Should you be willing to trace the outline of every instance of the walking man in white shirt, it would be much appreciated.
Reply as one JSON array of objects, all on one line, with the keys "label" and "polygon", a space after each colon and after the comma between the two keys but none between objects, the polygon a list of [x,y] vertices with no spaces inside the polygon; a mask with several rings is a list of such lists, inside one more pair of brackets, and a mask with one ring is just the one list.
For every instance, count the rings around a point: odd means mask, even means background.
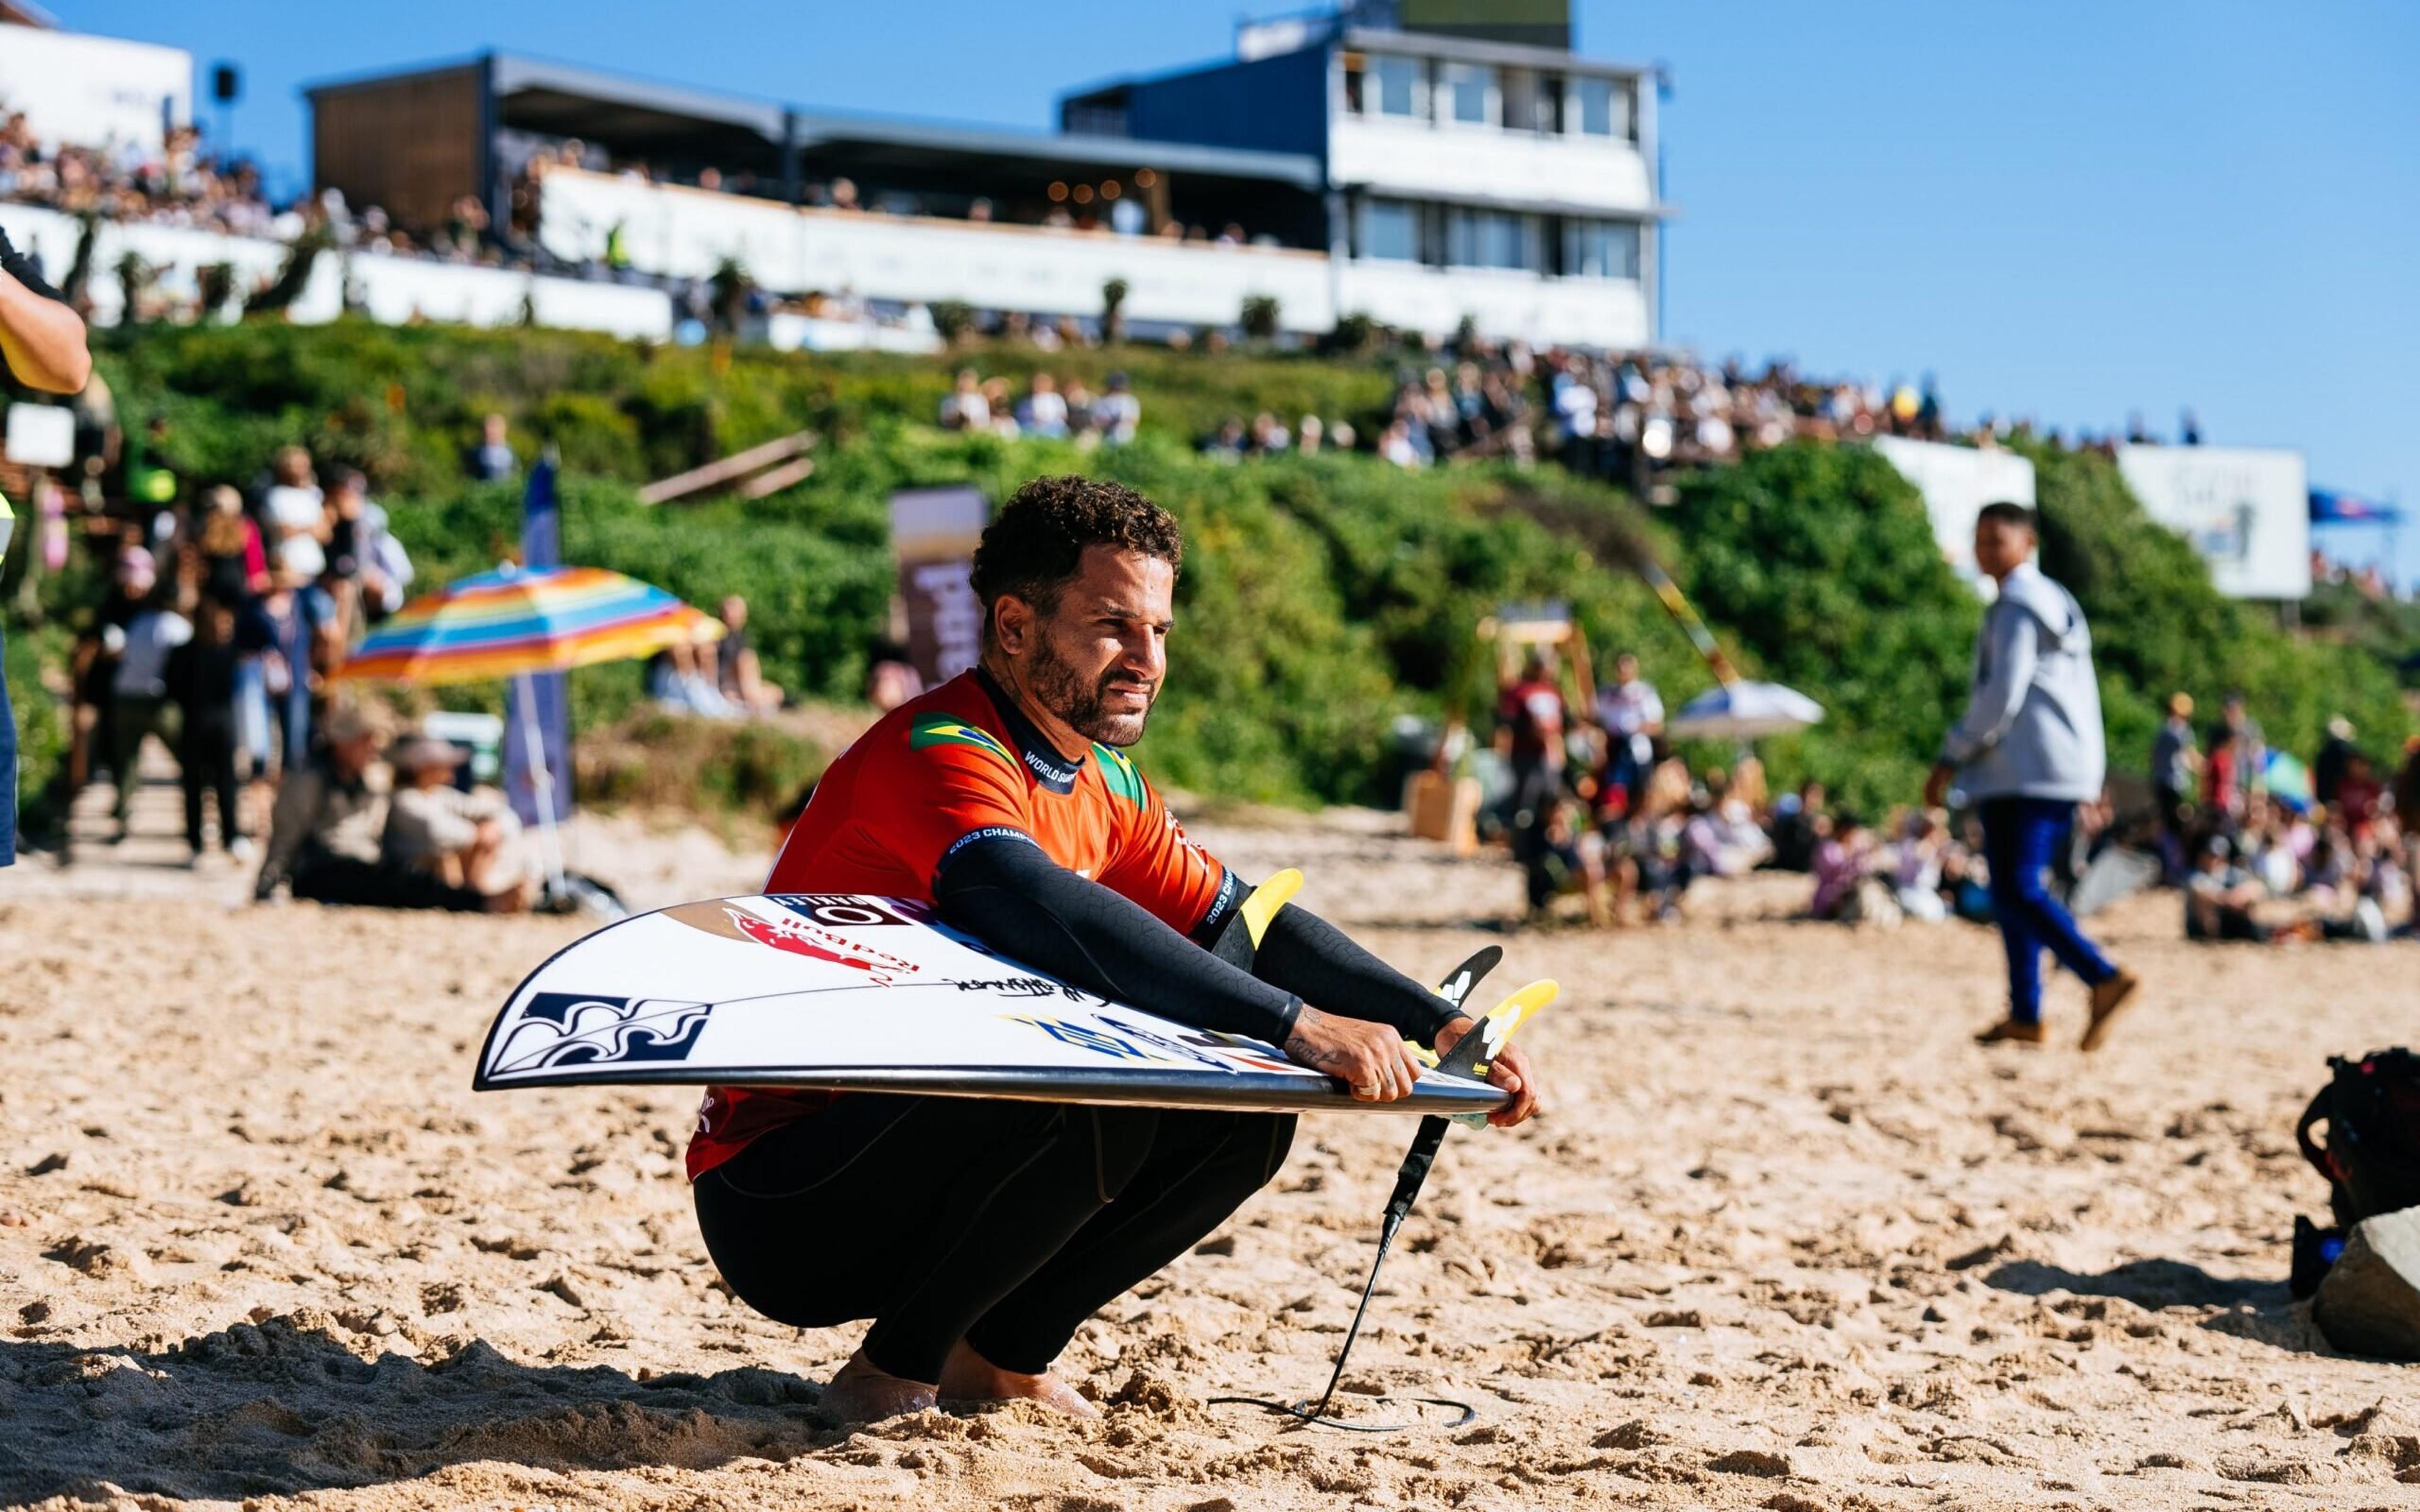
[{"label": "walking man in white shirt", "polygon": [[1954,778],[1979,810],[1985,831],[1991,898],[2006,950],[2009,985],[2009,1016],[1978,1037],[1981,1043],[2043,1044],[2048,1037],[2040,1016],[2040,953],[2045,947],[2090,987],[2090,1015],[2081,1047],[2096,1050],[2138,987],[2137,978],[2107,960],[2044,885],[2044,870],[2071,831],[2075,804],[2100,796],[2105,773],[2103,733],[2087,625],[2071,594],[2041,574],[2033,560],[2037,542],[2034,511],[2011,502],[1995,502],[1981,510],[1976,528],[1975,561],[1998,585],[1998,598],[1986,609],[1968,710],[1949,734],[1926,786],[1925,807],[1940,807]]}]

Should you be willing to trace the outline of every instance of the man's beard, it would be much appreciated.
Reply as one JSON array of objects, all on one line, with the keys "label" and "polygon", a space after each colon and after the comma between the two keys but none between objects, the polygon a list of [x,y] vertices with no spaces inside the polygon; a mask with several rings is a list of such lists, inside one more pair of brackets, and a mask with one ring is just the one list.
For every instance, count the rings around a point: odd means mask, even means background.
[{"label": "man's beard", "polygon": [[[1025,674],[1031,692],[1045,708],[1086,738],[1112,748],[1131,747],[1142,737],[1149,712],[1149,702],[1141,712],[1111,714],[1105,709],[1106,687],[1122,676],[1114,667],[1088,685],[1077,670],[1058,656],[1047,635],[1037,636],[1033,656]],[[1156,701],[1157,685],[1150,686],[1149,698]]]}]

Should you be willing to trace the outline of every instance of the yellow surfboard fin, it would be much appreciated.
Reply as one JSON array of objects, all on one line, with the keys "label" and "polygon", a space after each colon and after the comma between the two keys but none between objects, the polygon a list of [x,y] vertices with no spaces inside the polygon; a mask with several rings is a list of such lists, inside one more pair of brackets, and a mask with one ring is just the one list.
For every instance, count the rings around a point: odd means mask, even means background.
[{"label": "yellow surfboard fin", "polygon": [[1278,911],[1299,891],[1304,883],[1303,873],[1297,869],[1288,868],[1275,873],[1262,883],[1245,902],[1240,910],[1253,945],[1257,947]]},{"label": "yellow surfboard fin", "polygon": [[1563,984],[1551,978],[1540,978],[1495,1006],[1497,1010],[1479,1021],[1479,1032],[1488,1037],[1488,1055],[1492,1055],[1512,1037],[1512,1030],[1539,1016],[1539,1011],[1563,994]]},{"label": "yellow surfboard fin", "polygon": [[1560,986],[1551,979],[1534,980],[1512,993],[1488,1012],[1442,1062],[1440,1069],[1483,1078],[1495,1054],[1521,1026],[1557,998]]},{"label": "yellow surfboard fin", "polygon": [[[1489,1057],[1524,1023],[1558,997],[1560,989],[1555,980],[1543,979],[1527,985],[1507,997],[1481,1020],[1479,1029],[1473,1031],[1482,1037],[1475,1041],[1476,1071],[1458,1064],[1456,1069],[1477,1076],[1483,1076]],[[1405,1041],[1407,1047],[1425,1067],[1433,1070],[1440,1067],[1440,1058],[1433,1049]]]}]

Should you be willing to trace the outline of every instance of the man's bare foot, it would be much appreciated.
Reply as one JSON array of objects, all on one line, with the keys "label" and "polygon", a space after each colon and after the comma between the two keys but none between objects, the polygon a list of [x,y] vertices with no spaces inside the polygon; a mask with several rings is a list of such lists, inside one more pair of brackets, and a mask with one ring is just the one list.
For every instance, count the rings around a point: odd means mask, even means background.
[{"label": "man's bare foot", "polygon": [[2140,985],[2139,980],[2133,973],[2120,968],[2116,975],[2091,989],[2089,1024],[2081,1043],[2081,1048],[2087,1052],[2095,1051],[2104,1042],[2115,1019],[2135,995]]},{"label": "man's bare foot", "polygon": [[1004,1370],[991,1364],[961,1340],[953,1347],[942,1367],[938,1392],[942,1398],[960,1401],[1031,1400],[1079,1419],[1096,1419],[1101,1415],[1092,1403],[1054,1374],[1030,1375]]},{"label": "man's bare foot", "polygon": [[861,1350],[845,1363],[822,1394],[818,1404],[823,1412],[844,1422],[869,1422],[930,1410],[938,1404],[937,1386],[892,1376],[873,1365]]}]

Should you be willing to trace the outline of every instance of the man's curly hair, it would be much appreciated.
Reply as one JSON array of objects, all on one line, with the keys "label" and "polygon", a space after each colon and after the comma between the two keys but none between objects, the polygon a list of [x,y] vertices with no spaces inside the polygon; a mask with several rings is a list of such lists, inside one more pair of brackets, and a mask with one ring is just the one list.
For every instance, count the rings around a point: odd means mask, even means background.
[{"label": "man's curly hair", "polygon": [[1085,548],[1101,544],[1163,560],[1173,569],[1181,565],[1183,544],[1177,521],[1161,507],[1122,485],[1073,475],[1036,477],[1018,489],[984,531],[973,559],[970,584],[984,606],[984,639],[991,640],[993,608],[1001,594],[1015,595],[1046,615],[1052,611],[1061,590],[1076,574]]}]

